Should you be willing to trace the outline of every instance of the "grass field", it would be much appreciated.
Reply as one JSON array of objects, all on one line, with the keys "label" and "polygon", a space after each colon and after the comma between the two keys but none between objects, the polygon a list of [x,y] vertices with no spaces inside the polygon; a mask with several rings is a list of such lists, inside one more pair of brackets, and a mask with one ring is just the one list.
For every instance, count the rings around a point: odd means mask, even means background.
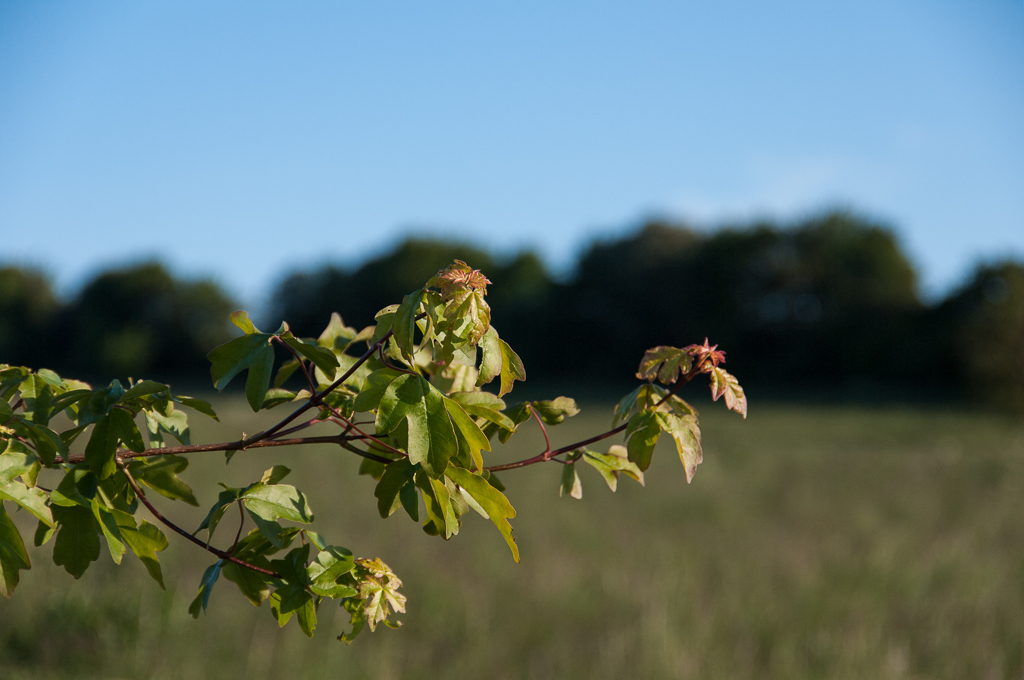
[{"label": "grass field", "polygon": [[[675,451],[662,443],[643,489],[626,478],[613,495],[593,470],[583,470],[584,500],[557,497],[560,466],[538,466],[502,475],[520,515],[513,521],[523,561],[517,566],[491,523],[472,515],[451,543],[427,536],[400,512],[384,522],[376,514],[372,479],[354,476],[357,460],[333,449],[240,453],[219,479],[241,485],[275,461],[295,469],[290,480],[308,493],[321,532],[360,555],[381,557],[403,577],[410,607],[401,630],[365,633],[350,647],[334,640],[345,620],[325,603],[315,639],[307,640],[293,623],[279,632],[266,607],[257,610],[224,580],[214,590],[208,614],[194,622],[185,611],[210,558],[173,536],[163,559],[168,591],[161,591],[131,557],[115,569],[106,555],[77,583],[51,563],[49,546],[38,550],[13,600],[0,602],[0,675],[6,680],[53,678],[627,678],[1024,678],[1024,421],[954,411],[765,406],[755,403],[747,422],[710,405],[704,409],[705,461],[688,487]],[[608,409],[595,407],[552,431],[560,442],[606,427]],[[204,506],[215,499],[215,487],[198,483],[205,471],[223,472],[223,456],[203,453],[186,474]],[[194,423],[202,441],[233,438],[239,431],[240,405],[227,402],[222,425]],[[193,527],[205,513],[158,498],[161,508]],[[531,435],[497,461],[535,451],[539,439]]]}]

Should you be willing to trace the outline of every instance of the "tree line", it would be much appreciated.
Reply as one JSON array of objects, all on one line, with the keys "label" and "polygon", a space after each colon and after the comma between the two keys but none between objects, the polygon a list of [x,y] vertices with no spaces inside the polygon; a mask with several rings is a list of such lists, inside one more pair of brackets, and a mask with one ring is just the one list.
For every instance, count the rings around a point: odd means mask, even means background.
[{"label": "tree line", "polygon": [[[296,335],[315,335],[337,310],[350,326],[370,325],[379,309],[399,298],[456,258],[482,270],[491,281],[488,298],[495,315],[504,320],[501,333],[518,351],[533,380],[572,380],[598,388],[598,376],[630,376],[645,349],[659,343],[687,343],[699,336],[729,348],[729,367],[751,389],[768,395],[842,394],[871,398],[970,399],[1016,410],[1024,409],[1024,264],[1008,260],[979,263],[961,285],[936,304],[922,301],[914,268],[891,229],[848,212],[833,212],[785,226],[763,220],[704,233],[683,225],[654,220],[622,238],[594,241],[583,252],[567,280],[556,279],[533,251],[504,258],[469,244],[428,239],[409,239],[393,250],[353,268],[334,265],[288,274],[272,293],[263,321],[269,327],[286,318]],[[237,305],[213,281],[179,281],[157,262],[98,274],[72,300],[60,301],[42,273],[11,267],[0,269],[0,363],[22,364],[85,376],[140,375],[197,382],[208,380],[207,349],[233,336],[224,319]],[[576,358],[567,365],[544,348],[555,342]]]}]

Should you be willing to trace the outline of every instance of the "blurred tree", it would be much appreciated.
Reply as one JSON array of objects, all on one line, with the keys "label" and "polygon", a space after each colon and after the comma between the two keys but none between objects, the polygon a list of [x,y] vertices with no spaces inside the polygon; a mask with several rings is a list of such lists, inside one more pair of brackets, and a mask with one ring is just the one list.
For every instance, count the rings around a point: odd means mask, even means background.
[{"label": "blurred tree", "polygon": [[52,358],[57,370],[71,370],[88,376],[105,375],[124,376],[146,374],[161,378],[204,375],[209,371],[206,356],[209,347],[225,341],[233,335],[225,318],[236,306],[218,285],[208,280],[187,282],[175,280],[160,263],[146,263],[136,266],[102,273],[86,285],[61,316],[57,333],[61,351]]},{"label": "blurred tree", "polygon": [[947,299],[935,312],[935,327],[944,330],[944,345],[938,369],[954,376],[960,385],[978,400],[1014,411],[1024,411],[1024,264],[1005,261],[980,265],[967,283]]},{"label": "blurred tree", "polygon": [[21,364],[38,366],[47,356],[45,341],[48,327],[59,310],[59,304],[53,292],[51,282],[41,272],[13,267],[0,268],[0,363]]}]

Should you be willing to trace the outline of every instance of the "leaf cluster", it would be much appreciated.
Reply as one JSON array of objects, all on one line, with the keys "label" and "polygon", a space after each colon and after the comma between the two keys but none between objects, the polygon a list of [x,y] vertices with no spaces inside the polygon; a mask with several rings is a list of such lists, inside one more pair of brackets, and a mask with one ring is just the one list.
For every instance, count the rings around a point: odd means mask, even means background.
[{"label": "leaf cluster", "polygon": [[[0,590],[9,597],[30,562],[23,539],[7,512],[7,502],[37,518],[36,546],[53,541],[53,561],[78,579],[99,556],[104,543],[115,564],[132,551],[160,586],[164,585],[158,554],[169,546],[162,526],[216,558],[204,573],[189,611],[196,618],[208,607],[212,590],[223,576],[255,606],[266,604],[281,627],[294,618],[304,633],[312,636],[322,602],[333,599],[348,613],[352,628],[338,637],[348,642],[364,628],[400,625],[392,617],[406,610],[399,577],[380,559],[355,557],[349,549],[331,544],[310,527],[315,517],[305,493],[283,481],[291,470],[278,464],[244,487],[221,486],[199,527],[191,531],[169,520],[155,505],[152,492],[166,500],[200,505],[191,487],[182,478],[191,454],[221,450],[227,458],[253,448],[328,443],[363,459],[359,472],[375,479],[374,496],[382,519],[402,510],[429,535],[448,540],[457,535],[471,510],[493,524],[517,563],[521,558],[510,521],[517,515],[496,473],[540,463],[561,464],[559,493],[582,498],[578,462],[594,469],[613,492],[622,474],[642,484],[658,439],[665,433],[675,442],[689,483],[703,455],[696,410],[675,393],[696,376],[707,375],[714,398],[746,416],[746,398],[736,379],[721,367],[725,354],[709,344],[653,348],[644,355],[636,376],[644,381],[616,405],[611,429],[586,440],[555,448],[549,430],[580,411],[571,397],[508,403],[505,397],[527,376],[521,359],[492,325],[485,275],[458,260],[397,303],[379,310],[375,324],[358,331],[335,314],[318,338],[296,338],[286,322],[273,332],[260,331],[244,311],[229,315],[242,334],[209,352],[211,380],[218,390],[244,375],[246,399],[253,412],[293,404],[291,413],[264,432],[217,444],[192,444],[187,412],[218,418],[208,402],[172,393],[169,385],[149,380],[114,381],[102,388],[62,378],[52,371],[0,365]],[[529,459],[495,464],[488,459],[524,427],[540,428],[545,449]],[[334,435],[307,436],[303,431],[315,425],[332,427]],[[602,453],[592,445],[621,434],[625,438]],[[275,346],[289,353],[290,359],[275,367]],[[143,507],[157,525],[138,517]],[[234,537],[220,530],[226,521],[234,530]]]}]

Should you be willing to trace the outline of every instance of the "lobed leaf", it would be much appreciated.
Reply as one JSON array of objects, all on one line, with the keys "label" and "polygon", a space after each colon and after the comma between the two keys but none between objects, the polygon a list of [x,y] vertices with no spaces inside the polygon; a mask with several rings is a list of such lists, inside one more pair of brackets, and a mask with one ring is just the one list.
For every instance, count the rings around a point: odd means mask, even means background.
[{"label": "lobed leaf", "polygon": [[518,547],[512,533],[513,529],[508,520],[516,517],[516,512],[506,497],[486,479],[479,475],[457,467],[451,466],[445,472],[446,477],[458,485],[475,501],[491,520],[502,535],[511,551],[516,562],[520,562]]},{"label": "lobed leaf", "polygon": [[31,563],[19,531],[7,513],[2,501],[0,501],[0,595],[10,598],[20,581],[20,571],[31,569]]}]

